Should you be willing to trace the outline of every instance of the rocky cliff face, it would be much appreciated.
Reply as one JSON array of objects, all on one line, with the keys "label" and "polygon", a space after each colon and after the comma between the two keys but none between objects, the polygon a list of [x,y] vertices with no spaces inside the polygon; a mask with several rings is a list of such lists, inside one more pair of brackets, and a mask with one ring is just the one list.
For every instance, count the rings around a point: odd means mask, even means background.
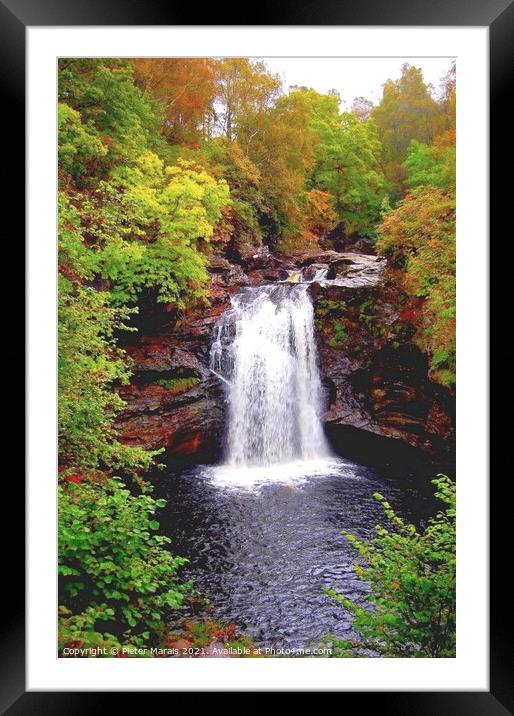
[{"label": "rocky cliff face", "polygon": [[[396,440],[421,450],[443,467],[450,469],[454,450],[454,398],[448,391],[429,380],[427,359],[413,342],[414,329],[404,317],[404,298],[399,291],[397,277],[388,268],[384,260],[373,256],[347,254],[341,259],[334,259],[331,265],[334,279],[311,284],[317,322],[320,365],[327,396],[328,409],[325,415],[325,425],[329,438],[343,450],[350,454],[357,430]],[[370,441],[365,450],[380,443]]]},{"label": "rocky cliff face", "polygon": [[181,316],[166,313],[166,306],[152,307],[151,332],[144,326],[145,306],[140,307],[143,319],[133,343],[125,344],[124,348],[132,362],[133,377],[130,385],[121,387],[119,393],[126,403],[125,411],[119,416],[116,425],[124,443],[153,449],[164,448],[172,455],[194,455],[203,460],[215,459],[219,454],[222,446],[225,418],[225,400],[223,383],[209,371],[209,352],[213,328],[219,317],[230,305],[230,296],[242,286],[278,278],[273,268],[276,262],[265,249],[240,261],[243,265],[231,263],[225,257],[212,257],[210,263],[209,306],[190,311]]},{"label": "rocky cliff face", "polygon": [[209,371],[209,351],[213,328],[221,313],[229,307],[231,295],[242,286],[284,280],[293,271],[300,280],[312,281],[310,291],[314,302],[321,373],[326,392],[325,424],[328,436],[339,451],[350,456],[356,445],[362,444],[364,452],[379,449],[384,441],[419,448],[442,466],[451,463],[454,438],[453,399],[449,392],[429,381],[427,361],[412,341],[412,330],[402,316],[402,302],[394,276],[382,259],[372,255],[326,251],[284,256],[272,255],[265,249],[232,263],[224,257],[212,257],[210,265],[210,307],[167,318],[165,310],[150,332],[140,329],[135,342],[125,347],[133,362],[134,377],[131,385],[121,388],[120,393],[128,405],[116,424],[125,443],[153,448],[165,447],[171,455],[190,455],[199,460],[217,459],[223,440],[226,407],[223,383]]}]

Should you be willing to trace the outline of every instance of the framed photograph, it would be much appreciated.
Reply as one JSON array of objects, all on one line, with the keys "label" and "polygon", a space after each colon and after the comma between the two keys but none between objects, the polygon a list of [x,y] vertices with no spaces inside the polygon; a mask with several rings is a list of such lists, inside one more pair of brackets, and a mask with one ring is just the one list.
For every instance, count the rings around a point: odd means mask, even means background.
[{"label": "framed photograph", "polygon": [[[250,24],[218,25],[208,9],[202,27],[158,3],[53,4],[1,3],[5,90],[18,136],[26,109],[27,171],[28,436],[26,498],[26,620],[20,612],[3,638],[3,708],[8,714],[91,710],[101,691],[342,691],[380,701],[380,708],[395,714],[510,713],[512,655],[500,606],[500,567],[489,556],[501,553],[507,521],[505,500],[491,492],[489,457],[489,126],[506,133],[506,93],[512,34],[512,5],[483,8],[367,4],[342,10],[325,5],[255,16]],[[503,183],[491,193],[491,214],[499,216],[508,204]]]}]

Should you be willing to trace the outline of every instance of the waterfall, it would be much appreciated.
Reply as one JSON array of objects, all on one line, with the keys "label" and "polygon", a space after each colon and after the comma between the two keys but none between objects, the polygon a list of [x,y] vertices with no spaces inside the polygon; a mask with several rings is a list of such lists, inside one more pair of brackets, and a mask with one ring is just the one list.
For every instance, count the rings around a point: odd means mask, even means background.
[{"label": "waterfall", "polygon": [[226,462],[233,466],[269,466],[301,460],[306,461],[330,455],[321,424],[322,392],[318,369],[314,329],[313,307],[305,284],[284,282],[279,284],[243,289],[232,298],[232,306],[221,318],[216,327],[210,356],[211,370],[227,382],[229,407]]}]

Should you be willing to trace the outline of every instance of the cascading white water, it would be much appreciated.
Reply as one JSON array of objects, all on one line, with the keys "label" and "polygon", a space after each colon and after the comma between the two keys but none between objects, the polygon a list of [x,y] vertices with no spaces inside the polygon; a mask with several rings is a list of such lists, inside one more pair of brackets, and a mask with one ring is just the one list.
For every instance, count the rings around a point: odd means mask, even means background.
[{"label": "cascading white water", "polygon": [[252,288],[245,288],[232,298],[232,307],[221,318],[215,330],[215,337],[211,350],[211,369],[227,382],[229,407],[226,463],[235,467],[276,465],[300,460],[306,461],[329,456],[329,451],[321,425],[322,393],[317,363],[313,310],[306,284],[283,283]]}]

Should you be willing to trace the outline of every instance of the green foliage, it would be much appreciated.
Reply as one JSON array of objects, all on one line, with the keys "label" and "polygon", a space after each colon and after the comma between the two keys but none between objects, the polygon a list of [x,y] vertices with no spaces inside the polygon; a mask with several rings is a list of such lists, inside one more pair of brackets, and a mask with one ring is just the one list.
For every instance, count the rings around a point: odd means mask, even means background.
[{"label": "green foliage", "polygon": [[416,339],[422,349],[428,354],[430,362],[430,373],[433,379],[448,387],[453,387],[455,383],[456,349],[456,263],[455,198],[433,188],[421,188],[408,195],[393,211],[386,215],[378,231],[377,250],[388,258],[391,264],[404,270],[404,287],[408,295],[422,300],[422,308],[419,321],[416,325]]},{"label": "green foliage", "polygon": [[401,196],[405,187],[406,172],[404,164],[411,141],[415,140],[426,143],[431,143],[435,135],[436,119],[438,115],[438,105],[431,95],[428,88],[424,82],[421,70],[405,63],[401,76],[397,81],[389,80],[383,85],[383,94],[380,104],[372,110],[371,117],[377,126],[379,136],[383,146],[384,167],[387,180],[390,182],[395,200]]},{"label": "green foliage", "polygon": [[405,163],[408,171],[407,184],[411,189],[430,186],[437,188],[447,193],[455,193],[456,171],[456,144],[443,146],[437,144],[430,146],[413,140]]},{"label": "green foliage", "polygon": [[386,184],[380,164],[382,148],[374,123],[369,120],[362,122],[352,113],[339,114],[337,98],[328,96],[332,103],[315,101],[313,110],[312,127],[316,135],[315,152],[316,160],[311,180],[315,185],[323,188],[334,197],[337,211],[347,235],[359,234],[365,236],[374,236],[374,227],[380,216],[380,208],[386,193]]},{"label": "green foliage", "polygon": [[111,300],[117,304],[135,303],[143,288],[157,288],[159,301],[173,303],[182,308],[186,302],[205,297],[204,287],[207,281],[206,260],[201,250],[212,239],[215,224],[220,216],[222,206],[230,200],[228,188],[224,181],[216,181],[203,171],[184,162],[165,171],[161,162],[155,154],[148,153],[141,156],[133,168],[123,167],[110,183],[101,182],[96,190],[85,195],[60,196],[60,249],[62,262],[74,262],[81,278],[91,278],[96,275],[111,281]]},{"label": "green foliage", "polygon": [[358,321],[365,326],[370,336],[377,338],[386,336],[388,332],[393,330],[393,326],[386,324],[381,319],[379,307],[375,299],[369,298],[361,303],[358,308]]},{"label": "green foliage", "polygon": [[131,162],[146,150],[164,146],[160,133],[160,113],[157,104],[141,92],[134,82],[133,64],[129,60],[104,58],[74,59],[60,59],[59,66],[59,101],[67,105],[79,113],[83,124],[87,129],[88,133],[99,137],[107,148],[106,156],[97,166],[93,176],[102,177],[117,163]]},{"label": "green foliage", "polygon": [[96,254],[89,250],[84,240],[81,227],[81,215],[78,209],[72,204],[68,195],[61,190],[58,194],[58,258],[59,270],[62,275],[69,275],[72,280],[82,281],[93,279],[96,265]]},{"label": "green foliage", "polygon": [[371,651],[386,657],[442,658],[455,656],[455,590],[456,578],[455,485],[445,476],[440,475],[433,482],[437,488],[436,495],[447,507],[432,517],[423,532],[402,520],[383,496],[375,494],[390,522],[390,527],[376,526],[376,538],[371,541],[362,541],[352,535],[345,534],[362,559],[354,568],[358,576],[369,585],[371,590],[365,598],[369,606],[363,607],[333,590],[327,590],[327,594],[354,615],[353,627],[362,638],[358,641],[334,641],[334,656],[366,656]]},{"label": "green foliage", "polygon": [[140,449],[126,446],[119,443],[111,421],[124,404],[112,387],[114,382],[127,383],[130,374],[125,363],[123,352],[116,347],[113,338],[113,331],[123,327],[123,322],[128,316],[127,309],[114,309],[109,305],[109,295],[86,286],[74,285],[65,276],[59,275],[58,313],[58,389],[59,393],[58,414],[59,457],[61,464],[81,471],[88,471],[107,468],[135,471],[148,467],[152,460],[152,454]]},{"label": "green foliage", "polygon": [[317,317],[318,316],[324,318],[334,312],[340,315],[347,307],[346,302],[342,301],[336,301],[328,299],[323,298],[319,298],[316,302],[315,307]]},{"label": "green foliage", "polygon": [[107,235],[102,225],[98,227],[97,235],[103,248],[99,273],[113,282],[112,297],[116,303],[133,303],[143,288],[158,288],[158,301],[172,303],[183,309],[185,302],[205,298],[204,288],[208,277],[205,267],[206,262],[202,250],[211,240],[223,206],[229,203],[229,188],[224,180],[216,181],[198,166],[180,159],[176,166],[164,168],[162,161],[151,152],[140,156],[133,167],[122,167],[116,172],[110,185],[103,187],[102,203],[99,214],[101,218],[109,213],[117,222],[111,235]]},{"label": "green foliage", "polygon": [[315,303],[314,307],[316,328],[320,333],[324,329],[330,328],[332,324],[342,317],[347,308],[347,304],[342,301],[335,301],[323,298],[318,298]]},{"label": "green foliage", "polygon": [[[223,180],[217,181],[200,167],[184,161],[165,168],[163,159],[155,151],[163,148],[156,107],[134,84],[132,64],[118,60],[61,60],[59,93],[60,168],[77,182],[72,192],[64,178],[60,183],[69,195],[61,200],[62,251],[71,252],[66,259],[80,258],[81,278],[99,276],[112,281],[112,300],[118,304],[134,303],[144,288],[156,288],[161,301],[184,307],[186,300],[203,298],[207,276],[202,246],[211,240],[223,206],[229,203],[229,188]],[[88,192],[80,191],[87,185]]]},{"label": "green foliage", "polygon": [[164,167],[163,162],[153,152],[147,152],[137,157],[133,167],[120,166],[113,175],[113,184],[123,188],[124,208],[132,210],[135,217],[140,217],[143,222],[158,221],[162,233],[171,241],[181,241],[189,245],[193,245],[200,240],[209,241],[213,234],[214,227],[220,215],[221,207],[229,201],[229,192],[226,182],[215,180],[200,167],[190,162],[179,159],[176,166]]},{"label": "green foliage", "polygon": [[82,124],[80,113],[66,104],[60,103],[58,107],[58,141],[59,163],[64,169],[75,177],[83,175],[91,168],[91,161],[105,156],[108,150],[97,135]]},{"label": "green foliage", "polygon": [[63,606],[59,607],[58,640],[58,653],[62,656],[65,649],[84,649],[84,657],[102,654],[104,649],[107,650],[107,655],[112,655],[112,649],[121,649],[121,645],[118,639],[112,634],[95,631],[95,625],[98,620],[107,621],[111,620],[114,612],[107,604],[103,604],[98,607],[89,607],[79,614],[73,615],[70,610]]},{"label": "green foliage", "polygon": [[415,324],[417,344],[429,356],[431,377],[442,385],[452,388],[455,384],[456,356],[456,295],[455,186],[455,131],[450,120],[455,111],[454,96],[450,78],[442,108],[450,128],[438,136],[432,145],[412,140],[404,166],[408,173],[406,183],[412,190],[396,208],[384,213],[382,223],[378,230],[377,250],[388,257],[390,264],[405,270],[403,284],[408,296],[422,300],[422,309]]},{"label": "green foliage", "polygon": [[157,289],[160,299],[180,305],[204,296],[205,260],[200,249],[212,239],[222,205],[228,202],[228,188],[200,169],[184,163],[165,168],[163,160],[154,150],[163,146],[156,131],[158,116],[150,99],[144,97],[133,81],[131,63],[113,60],[62,60],[60,65],[59,146],[59,451],[61,483],[59,498],[59,572],[65,589],[61,596],[60,644],[77,641],[84,645],[115,644],[119,638],[103,632],[110,621],[114,632],[122,624],[126,630],[122,641],[146,640],[159,623],[165,610],[179,608],[187,585],[179,585],[175,573],[184,560],[172,556],[166,546],[169,539],[152,533],[159,526],[152,516],[161,503],[143,494],[135,497],[117,478],[107,478],[113,471],[137,476],[151,465],[156,454],[120,443],[113,422],[124,405],[115,388],[129,382],[130,370],[125,354],[118,346],[114,335],[126,328],[138,296],[144,287]]},{"label": "green foliage", "polygon": [[[171,541],[166,537],[154,533],[160,526],[155,519],[156,509],[165,505],[165,500],[156,500],[147,495],[132,496],[119,479],[109,479],[100,485],[71,483],[66,487],[59,487],[59,573],[62,578],[61,584],[69,596],[71,606],[76,598],[79,604],[84,591],[91,602],[82,618],[92,616],[116,623],[122,623],[130,634],[132,629],[139,634],[160,624],[163,608],[175,609],[180,606],[189,585],[178,584],[176,570],[188,560],[172,556],[165,546]],[[94,627],[89,621],[86,632]]]}]

